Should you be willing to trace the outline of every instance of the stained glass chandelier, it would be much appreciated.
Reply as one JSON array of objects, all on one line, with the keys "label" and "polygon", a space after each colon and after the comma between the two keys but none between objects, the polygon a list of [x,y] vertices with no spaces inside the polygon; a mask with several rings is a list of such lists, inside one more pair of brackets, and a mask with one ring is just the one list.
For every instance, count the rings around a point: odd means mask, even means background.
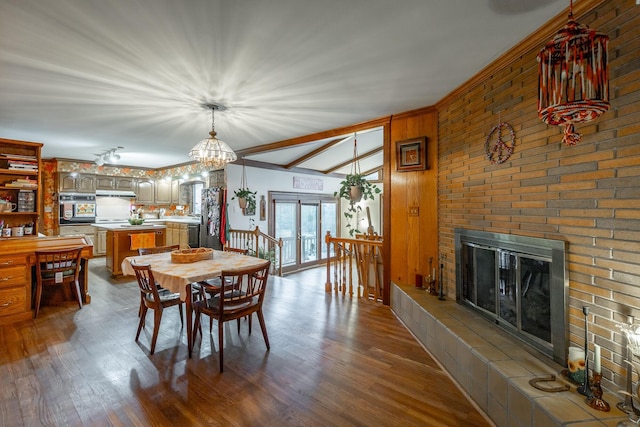
[{"label": "stained glass chandelier", "polygon": [[215,170],[223,168],[227,163],[233,162],[238,159],[235,153],[228,144],[216,137],[215,126],[215,110],[220,109],[220,106],[213,104],[207,104],[206,106],[211,109],[212,117],[212,129],[209,133],[210,137],[200,141],[190,150],[189,155],[192,159],[196,160],[207,167]]}]

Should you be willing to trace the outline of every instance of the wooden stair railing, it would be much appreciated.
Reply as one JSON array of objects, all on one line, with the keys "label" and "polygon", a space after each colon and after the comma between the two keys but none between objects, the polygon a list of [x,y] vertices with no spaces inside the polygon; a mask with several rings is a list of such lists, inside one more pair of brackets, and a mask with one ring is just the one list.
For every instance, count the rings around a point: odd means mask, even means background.
[{"label": "wooden stair railing", "polygon": [[372,234],[357,235],[355,239],[349,238],[336,238],[331,236],[329,231],[324,239],[327,246],[327,280],[325,286],[325,291],[339,293],[346,294],[347,288],[350,296],[354,295],[354,278],[357,282],[356,287],[358,298],[366,297],[378,301],[382,301],[383,279],[382,246],[382,237]]},{"label": "wooden stair railing", "polygon": [[225,247],[230,248],[244,249],[248,251],[248,255],[270,260],[272,263],[272,273],[282,277],[282,252],[283,242],[281,238],[277,239],[264,233],[257,227],[253,230],[229,229],[229,239],[225,243]]}]

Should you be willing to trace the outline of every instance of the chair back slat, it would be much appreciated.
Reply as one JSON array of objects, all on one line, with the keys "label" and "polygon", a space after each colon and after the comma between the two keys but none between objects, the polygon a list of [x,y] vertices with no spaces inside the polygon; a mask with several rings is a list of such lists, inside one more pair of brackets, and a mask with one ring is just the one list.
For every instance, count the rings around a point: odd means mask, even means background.
[{"label": "chair back slat", "polygon": [[132,260],[131,265],[135,273],[139,288],[143,298],[152,305],[160,305],[160,299],[157,286],[149,264],[138,264],[133,261]]},{"label": "chair back slat", "polygon": [[224,291],[218,299],[219,305],[219,310],[222,312],[225,306],[227,307],[252,303],[257,299],[257,304],[261,305],[264,298],[270,266],[270,260],[258,266],[243,269],[227,270],[223,270],[221,275],[224,286]]},{"label": "chair back slat", "polygon": [[36,272],[44,284],[69,282],[78,280],[80,269],[82,247],[52,251],[36,251]]}]

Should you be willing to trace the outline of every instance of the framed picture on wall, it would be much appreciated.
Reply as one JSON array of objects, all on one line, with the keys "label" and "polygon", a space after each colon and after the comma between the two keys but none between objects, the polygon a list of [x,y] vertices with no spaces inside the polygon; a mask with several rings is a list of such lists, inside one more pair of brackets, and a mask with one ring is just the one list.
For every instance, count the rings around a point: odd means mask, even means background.
[{"label": "framed picture on wall", "polygon": [[396,170],[401,172],[410,171],[425,170],[427,158],[426,145],[427,137],[418,137],[410,139],[396,142]]}]

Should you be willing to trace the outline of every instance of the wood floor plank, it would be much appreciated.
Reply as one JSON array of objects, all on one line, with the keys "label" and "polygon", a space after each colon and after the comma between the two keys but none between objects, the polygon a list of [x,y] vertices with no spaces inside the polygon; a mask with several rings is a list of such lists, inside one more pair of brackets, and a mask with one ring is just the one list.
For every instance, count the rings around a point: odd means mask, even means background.
[{"label": "wood floor plank", "polygon": [[79,310],[75,305],[43,306],[38,319],[0,327],[0,375],[5,386],[0,392],[0,425],[107,426],[400,426],[491,426],[395,317],[388,307],[324,292],[324,270],[310,270],[283,278],[270,278],[264,310],[272,350],[267,351],[257,320],[253,318],[253,331],[249,336],[247,321],[242,322],[239,335],[233,322],[225,325],[225,373],[219,374],[217,326],[210,335],[208,319],[203,321],[203,336],[197,338],[193,359],[188,359],[185,329],[180,323],[177,310],[165,310],[154,356],[148,353],[153,325],[150,315],[138,342],[134,342],[139,299],[137,285],[131,278],[112,278],[104,266],[103,258],[90,261],[89,276],[92,302]]}]

